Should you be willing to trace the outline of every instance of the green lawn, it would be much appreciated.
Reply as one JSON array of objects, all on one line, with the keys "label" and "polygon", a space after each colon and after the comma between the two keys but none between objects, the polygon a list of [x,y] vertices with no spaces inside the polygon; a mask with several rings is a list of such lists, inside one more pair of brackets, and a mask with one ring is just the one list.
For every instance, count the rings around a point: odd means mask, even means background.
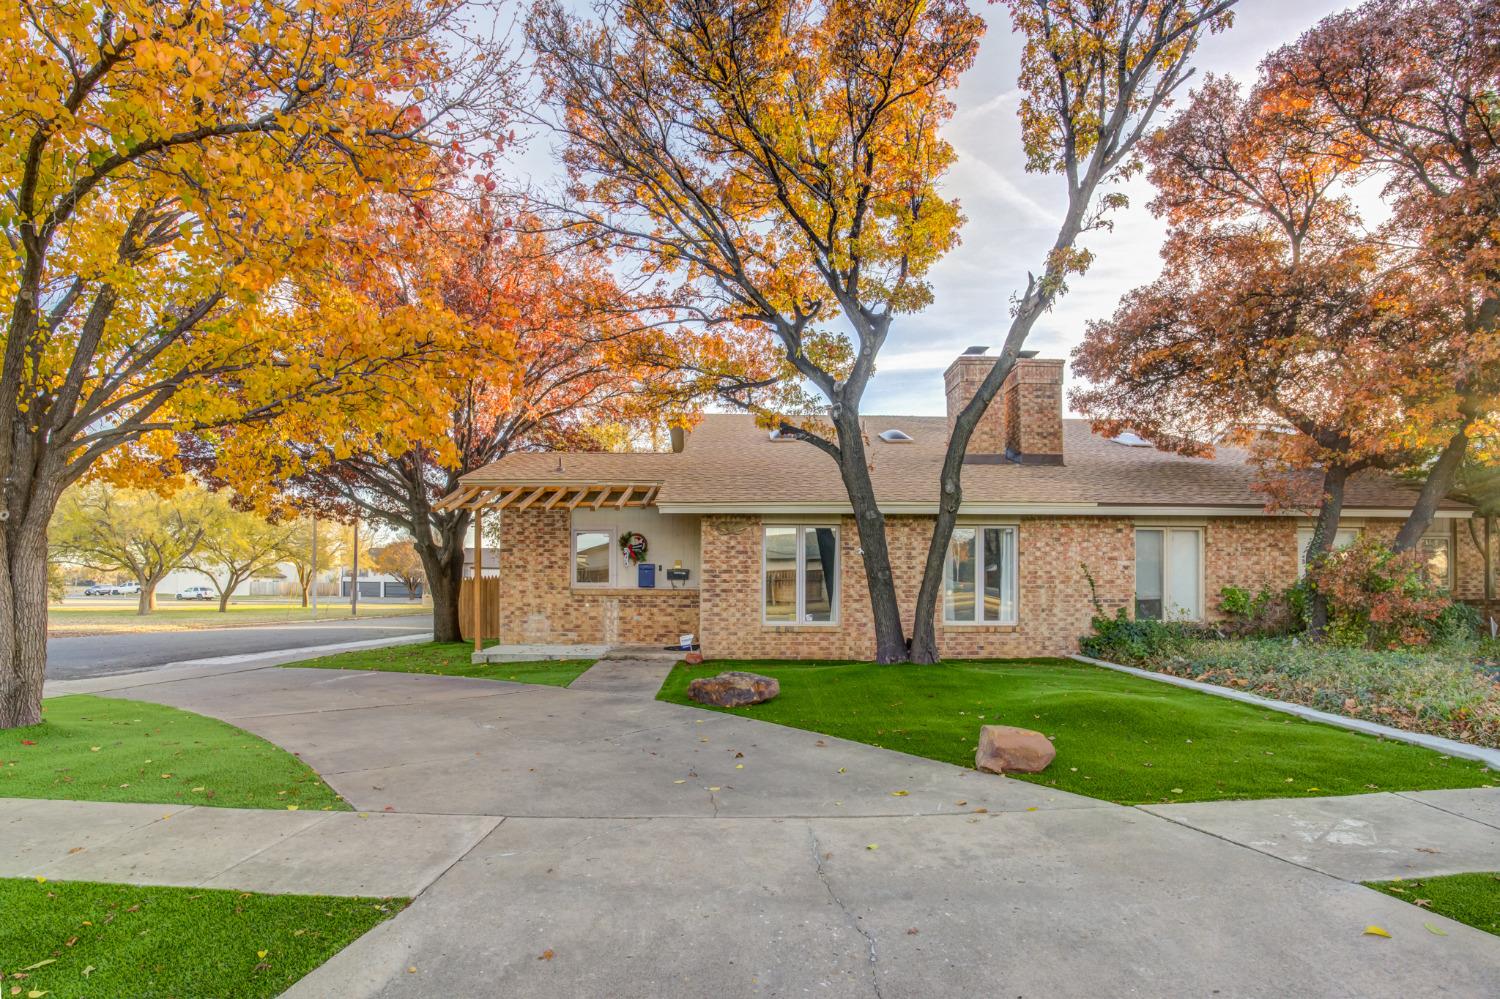
[{"label": "green lawn", "polygon": [[0,797],[187,804],[232,807],[326,809],[347,810],[347,804],[321,780],[320,776],[287,751],[224,722],[162,705],[84,695],[71,695],[44,700],[42,724],[0,732]]},{"label": "green lawn", "polygon": [[89,997],[254,999],[276,996],[374,926],[403,909],[408,900],[259,894],[207,889],[11,879],[0,879],[0,962],[5,996]]},{"label": "green lawn", "polygon": [[474,664],[469,661],[473,650],[472,643],[437,643],[433,642],[350,652],[285,664],[285,668],[315,668],[382,671],[456,676],[559,686],[566,686],[595,663],[593,659]]},{"label": "green lawn", "polygon": [[1405,790],[1498,785],[1500,776],[1473,762],[1445,758],[1425,749],[1354,733],[1069,660],[955,661],[936,666],[718,661],[695,667],[676,666],[657,697],[686,705],[689,680],[736,668],[777,677],[781,684],[781,696],[758,706],[720,710],[970,767],[982,724],[1007,724],[1038,730],[1053,739],[1058,756],[1045,773],[1015,777],[1123,804],[1354,794],[1380,790]]},{"label": "green lawn", "polygon": [[[138,615],[134,598],[69,598],[66,602],[50,604],[48,612],[49,634],[55,637],[124,633],[174,631],[291,623],[315,620],[348,620],[351,616],[347,599],[321,598],[316,619],[311,610],[293,601],[246,598],[233,601],[226,612],[219,613],[216,602],[178,602],[169,594],[159,594],[157,611],[145,616]],[[359,619],[431,614],[431,606],[420,601],[390,603],[361,603]]]},{"label": "green lawn", "polygon": [[1377,882],[1366,882],[1367,886],[1413,904],[1420,904],[1434,912],[1493,934],[1500,935],[1500,873],[1489,872]]}]

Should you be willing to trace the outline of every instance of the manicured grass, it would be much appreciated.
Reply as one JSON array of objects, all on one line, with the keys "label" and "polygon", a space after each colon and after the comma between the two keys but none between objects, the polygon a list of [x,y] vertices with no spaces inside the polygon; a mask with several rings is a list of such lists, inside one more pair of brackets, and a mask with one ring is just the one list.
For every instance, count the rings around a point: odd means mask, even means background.
[{"label": "manicured grass", "polygon": [[1500,873],[1474,873],[1379,882],[1366,882],[1367,886],[1413,904],[1426,903],[1423,907],[1454,920],[1493,934],[1500,935]]},{"label": "manicured grass", "polygon": [[434,642],[349,652],[286,664],[286,668],[314,668],[381,671],[443,675],[561,686],[566,686],[595,663],[592,659],[473,664],[469,661],[474,647],[469,643],[438,643]]},{"label": "manicured grass", "polygon": [[184,804],[281,809],[289,808],[346,810],[348,806],[323,782],[318,774],[285,750],[221,721],[162,705],[84,695],[71,695],[44,700],[42,724],[0,732],[0,797]]},{"label": "manicured grass", "polygon": [[[70,598],[66,603],[49,605],[49,634],[58,637],[122,633],[175,631],[292,623],[315,620],[332,621],[351,619],[347,599],[332,602],[322,597],[316,619],[310,610],[290,601],[235,600],[224,613],[218,612],[216,602],[178,602],[169,594],[160,594],[156,611],[146,616],[137,615],[134,598]],[[415,601],[394,603],[361,603],[358,620],[398,616],[405,617],[431,613],[431,605]]]},{"label": "manicured grass", "polygon": [[1473,762],[1444,758],[1425,749],[1366,736],[1068,660],[948,662],[937,666],[884,666],[867,663],[714,662],[694,667],[676,666],[657,697],[686,705],[689,680],[739,668],[777,677],[782,687],[779,698],[752,707],[721,710],[970,767],[982,724],[1007,724],[1037,730],[1052,738],[1058,756],[1044,773],[1014,777],[1124,804],[1356,794],[1377,791],[1500,785],[1500,776]]},{"label": "manicured grass", "polygon": [[406,899],[386,899],[256,894],[233,891],[0,878],[0,962],[5,996],[90,997],[255,999],[276,996],[374,926],[406,907]]}]

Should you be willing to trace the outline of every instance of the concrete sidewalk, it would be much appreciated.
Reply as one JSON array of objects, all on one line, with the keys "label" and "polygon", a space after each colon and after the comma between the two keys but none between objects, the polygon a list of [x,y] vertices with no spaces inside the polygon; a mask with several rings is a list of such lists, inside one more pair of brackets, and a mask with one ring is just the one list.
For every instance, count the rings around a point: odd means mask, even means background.
[{"label": "concrete sidewalk", "polygon": [[[651,679],[622,669],[596,673],[601,689],[570,689],[420,675],[270,668],[98,692],[173,705],[228,720],[299,754],[352,804],[379,818],[468,821],[449,842],[456,858],[401,914],[369,933],[290,990],[295,997],[520,995],[530,997],[866,996],[887,999],[999,994],[1034,997],[1159,996],[1500,996],[1500,939],[1273,853],[1165,816],[750,719],[663,703],[644,695]],[[315,873],[347,863],[363,890],[412,887],[437,865],[385,883],[359,879],[405,845],[397,834],[384,846],[359,838],[358,815],[313,813],[308,827],[292,829],[283,813],[264,813],[264,847],[245,857],[229,849],[190,873],[204,883],[290,884],[292,867]],[[1407,805],[1487,828],[1495,792],[1382,805],[1398,816]],[[91,868],[90,877],[152,876],[168,858],[145,858],[134,826],[121,834],[117,866]],[[99,859],[111,842],[74,844],[54,831],[55,848],[87,847],[83,854],[43,857],[59,878]],[[1477,864],[1482,840],[1431,843]],[[1329,803],[1329,809],[1372,807],[1362,796]],[[1370,923],[1387,929],[1390,939],[1364,935]],[[175,821],[146,818],[158,835]]]},{"label": "concrete sidewalk", "polygon": [[1314,798],[1192,803],[1176,805],[1140,806],[1143,810],[1276,858],[1349,881],[1367,881],[1485,871],[1500,871],[1500,789],[1481,788]]},{"label": "concrete sidewalk", "polygon": [[496,817],[342,812],[305,812],[0,798],[0,877],[31,877],[215,888],[282,893],[411,897],[420,893],[502,821]]}]

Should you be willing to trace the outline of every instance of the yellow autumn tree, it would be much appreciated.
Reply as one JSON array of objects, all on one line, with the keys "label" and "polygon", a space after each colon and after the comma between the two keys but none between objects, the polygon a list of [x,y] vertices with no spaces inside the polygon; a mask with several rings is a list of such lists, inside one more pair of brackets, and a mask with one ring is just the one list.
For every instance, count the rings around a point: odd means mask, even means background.
[{"label": "yellow autumn tree", "polygon": [[114,479],[151,481],[170,460],[172,435],[249,421],[347,396],[375,396],[382,372],[427,348],[419,322],[377,341],[347,323],[314,328],[298,322],[284,298],[293,277],[322,260],[329,224],[356,224],[377,192],[416,198],[467,144],[482,139],[507,84],[500,52],[453,51],[463,9],[458,0],[20,0],[0,6],[0,227],[5,237],[0,296],[6,307],[3,367],[0,371],[0,467],[7,469],[0,585],[0,728],[37,722],[45,661],[47,524],[64,488],[106,462]]}]

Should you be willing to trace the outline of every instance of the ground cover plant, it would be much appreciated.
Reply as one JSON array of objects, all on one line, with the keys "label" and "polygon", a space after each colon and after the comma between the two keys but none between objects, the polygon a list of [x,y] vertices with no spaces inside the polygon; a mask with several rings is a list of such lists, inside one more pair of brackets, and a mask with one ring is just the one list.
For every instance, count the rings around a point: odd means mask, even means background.
[{"label": "ground cover plant", "polygon": [[224,722],[159,704],[71,694],[43,701],[43,723],[0,733],[0,797],[183,804],[249,808],[346,810],[348,806],[312,769],[281,748]]},{"label": "ground cover plant", "polygon": [[269,894],[190,888],[51,881],[37,878],[0,880],[0,971],[6,995],[72,999],[76,997],[214,997],[218,999],[259,999],[277,995],[374,926],[402,910],[408,900]]},{"label": "ground cover plant", "polygon": [[1354,794],[1375,791],[1500,785],[1500,777],[1474,762],[1446,758],[1412,745],[1387,741],[1068,660],[1011,660],[1007,661],[950,661],[933,666],[882,665],[860,662],[721,661],[674,668],[658,696],[662,700],[691,705],[686,688],[693,678],[741,668],[778,678],[781,696],[757,706],[722,710],[972,768],[980,725],[1015,725],[1040,731],[1053,740],[1058,756],[1045,772],[1016,778],[1124,804]]},{"label": "ground cover plant", "polygon": [[1367,886],[1410,903],[1492,934],[1500,935],[1500,873],[1486,872],[1375,882],[1366,882]]},{"label": "ground cover plant", "polygon": [[443,675],[561,686],[569,684],[594,663],[594,659],[552,660],[521,662],[470,663],[473,645],[467,642],[447,643],[431,642],[349,652],[286,664],[286,668],[312,668],[381,671]]}]

